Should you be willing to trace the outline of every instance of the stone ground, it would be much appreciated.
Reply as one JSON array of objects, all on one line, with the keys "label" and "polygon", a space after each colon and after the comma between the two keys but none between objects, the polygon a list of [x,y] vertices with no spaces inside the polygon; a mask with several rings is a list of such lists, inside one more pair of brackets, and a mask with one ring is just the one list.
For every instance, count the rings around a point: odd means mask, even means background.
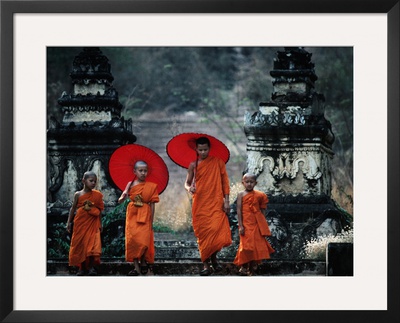
[{"label": "stone ground", "polygon": [[[163,276],[198,276],[203,267],[200,261],[195,236],[191,233],[184,233],[178,236],[176,234],[164,233],[155,233],[156,258],[152,270],[148,275]],[[257,276],[326,276],[326,266],[325,262],[310,261],[304,260],[277,260],[272,259],[264,261],[258,266]],[[119,258],[107,259],[101,258],[102,262],[98,269],[98,275],[105,276],[126,276],[132,268],[130,264]],[[76,269],[68,266],[67,260],[63,259],[61,260],[48,260],[47,267],[47,276],[76,276]],[[217,273],[213,273],[212,276],[238,276],[238,268],[232,263],[233,259],[220,259],[223,270]]]},{"label": "stone ground", "polygon": [[[260,265],[255,276],[326,276],[325,263],[321,262],[287,261],[266,261]],[[202,264],[198,261],[174,262],[158,262],[156,261],[151,271],[145,276],[199,276],[199,273],[202,268]],[[132,269],[131,265],[126,263],[122,260],[116,261],[103,261],[98,270],[98,276],[127,276],[128,272]],[[69,267],[65,261],[61,262],[53,261],[48,263],[48,271],[47,276],[76,276],[76,269]],[[230,262],[220,262],[223,268],[222,272],[214,273],[210,276],[239,276],[237,267]]]}]

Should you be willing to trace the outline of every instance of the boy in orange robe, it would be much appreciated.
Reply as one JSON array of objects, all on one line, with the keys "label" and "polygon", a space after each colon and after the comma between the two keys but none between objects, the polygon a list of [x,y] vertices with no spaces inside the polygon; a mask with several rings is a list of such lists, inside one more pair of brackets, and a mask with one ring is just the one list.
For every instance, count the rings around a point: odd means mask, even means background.
[{"label": "boy in orange robe", "polygon": [[[224,161],[217,157],[209,156],[210,146],[209,138],[201,137],[196,140],[196,148],[198,159],[190,163],[186,180],[185,185],[186,190],[192,195],[192,222],[195,235],[197,239],[201,260],[205,268],[199,274],[203,276],[207,276],[211,274],[212,270],[216,271],[221,271],[222,267],[217,261],[217,253],[224,247],[231,245],[232,241],[229,221],[227,215],[230,211],[229,196],[230,189],[229,185],[229,181]],[[210,265],[211,259],[212,268]]]},{"label": "boy in orange robe", "polygon": [[104,209],[103,194],[97,190],[94,189],[97,182],[97,175],[93,172],[85,172],[82,181],[84,185],[83,189],[75,193],[73,203],[69,215],[67,223],[67,230],[70,234],[72,227],[72,222],[74,223],[72,236],[70,245],[69,260],[69,265],[80,267],[76,275],[81,276],[87,274],[93,276],[97,274],[94,266],[100,264],[101,246],[101,240],[100,233],[102,230],[101,217],[101,213]]},{"label": "boy in orange robe", "polygon": [[269,259],[274,250],[266,239],[266,236],[272,235],[265,217],[265,212],[267,207],[268,199],[267,195],[260,191],[253,189],[257,183],[255,175],[247,173],[243,176],[242,183],[246,189],[238,193],[237,202],[237,210],[240,239],[240,244],[234,262],[235,265],[242,266],[239,270],[239,275],[254,275],[258,265],[262,259]]},{"label": "boy in orange robe", "polygon": [[129,195],[130,201],[128,204],[126,212],[125,235],[125,257],[127,262],[133,262],[134,268],[127,274],[131,276],[138,276],[139,272],[143,275],[148,274],[148,264],[154,264],[155,251],[154,244],[154,239],[153,224],[155,208],[155,203],[159,202],[159,197],[157,188],[157,184],[145,181],[148,173],[148,165],[142,161],[137,161],[134,167],[135,180],[128,183],[118,202],[122,203]]}]

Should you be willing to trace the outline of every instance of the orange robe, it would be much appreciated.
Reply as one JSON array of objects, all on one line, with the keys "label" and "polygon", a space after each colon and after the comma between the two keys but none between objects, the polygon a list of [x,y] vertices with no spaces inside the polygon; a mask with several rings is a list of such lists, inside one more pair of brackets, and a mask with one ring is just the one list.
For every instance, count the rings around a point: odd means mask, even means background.
[{"label": "orange robe", "polygon": [[[127,262],[133,262],[134,259],[138,258],[140,259],[144,253],[146,262],[151,264],[154,263],[155,250],[154,245],[154,233],[152,228],[151,209],[149,203],[155,203],[159,202],[159,197],[157,189],[157,184],[150,182],[144,182],[139,184],[135,185],[130,188],[129,195],[131,202],[129,202],[126,212],[125,237],[125,257]],[[141,206],[135,206],[134,204],[135,198],[140,194],[143,205]]]},{"label": "orange robe", "polygon": [[214,253],[232,244],[231,232],[228,217],[224,210],[224,195],[229,194],[229,181],[224,162],[220,159],[212,156],[209,156],[198,164],[195,176],[195,183],[196,191],[193,196],[192,211],[192,222],[195,235],[197,239],[201,259],[202,263]]},{"label": "orange robe", "polygon": [[240,244],[233,264],[240,266],[251,261],[255,261],[260,263],[262,259],[269,259],[274,250],[266,239],[265,237],[272,235],[265,217],[261,210],[262,209],[266,209],[268,201],[268,197],[262,192],[255,190],[243,196],[242,202],[242,222],[245,229],[244,235],[240,235]]},{"label": "orange robe", "polygon": [[[76,214],[74,218],[74,223],[69,255],[69,266],[81,266],[82,262],[88,261],[88,257],[94,257],[94,264],[100,264],[101,246],[101,239],[100,234],[101,222],[100,215],[102,210],[104,209],[103,194],[97,190],[91,190],[93,191],[83,194],[78,198]],[[85,204],[88,200],[91,202],[90,210],[85,210]]]}]

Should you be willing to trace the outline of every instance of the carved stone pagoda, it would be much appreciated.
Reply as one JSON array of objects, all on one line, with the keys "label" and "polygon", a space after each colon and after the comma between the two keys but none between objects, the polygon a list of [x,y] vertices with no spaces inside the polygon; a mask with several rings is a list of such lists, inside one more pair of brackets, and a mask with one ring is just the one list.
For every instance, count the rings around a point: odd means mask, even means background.
[{"label": "carved stone pagoda", "polygon": [[74,192],[82,188],[81,180],[84,172],[91,170],[97,174],[98,180],[97,188],[103,193],[106,208],[114,206],[119,196],[112,183],[108,171],[108,162],[113,151],[122,145],[135,142],[136,138],[132,131],[132,119],[126,120],[121,116],[122,105],[119,101],[118,94],[112,83],[114,79],[108,59],[97,47],[89,47],[83,49],[74,59],[70,76],[72,80],[73,90],[70,94],[63,92],[58,101],[64,115],[61,122],[50,116],[47,134],[48,146],[47,175],[48,179],[47,188],[48,215],[63,215],[67,214],[71,205]]},{"label": "carved stone pagoda", "polygon": [[257,189],[267,193],[269,200],[267,217],[272,233],[271,242],[276,250],[274,258],[297,258],[304,242],[320,235],[338,233],[348,224],[345,215],[335,205],[331,197],[331,160],[334,154],[332,147],[335,138],[330,123],[324,116],[324,96],[314,91],[314,84],[317,79],[311,59],[312,54],[300,47],[287,47],[282,51],[278,51],[274,63],[274,68],[270,73],[273,78],[273,91],[270,102],[261,102],[257,113],[245,113],[244,131],[248,140],[247,147],[247,163],[245,171],[253,173],[257,176]]}]

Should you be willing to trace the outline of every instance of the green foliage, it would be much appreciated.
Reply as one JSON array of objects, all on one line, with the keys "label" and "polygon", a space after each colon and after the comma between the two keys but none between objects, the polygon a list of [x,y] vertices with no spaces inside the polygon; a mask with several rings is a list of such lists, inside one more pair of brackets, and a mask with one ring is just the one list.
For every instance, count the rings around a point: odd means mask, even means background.
[{"label": "green foliage", "polygon": [[103,229],[102,236],[102,256],[110,258],[120,258],[124,256],[125,246],[125,229],[126,207],[130,201],[129,198],[124,200],[121,204],[117,205],[112,211],[106,213],[102,218]]},{"label": "green foliage", "polygon": [[70,236],[66,229],[66,223],[62,222],[63,223],[58,223],[52,224],[48,230],[47,242],[48,258],[52,259],[67,258],[69,253],[70,240]]},{"label": "green foliage", "polygon": [[121,236],[111,237],[106,237],[109,242],[107,243],[102,242],[102,257],[111,258],[122,258],[124,257],[125,247],[125,237],[126,236],[122,235]]},{"label": "green foliage", "polygon": [[169,227],[161,223],[155,222],[153,224],[153,228],[154,232],[169,233],[175,233],[175,231]]},{"label": "green foliage", "polygon": [[112,223],[116,221],[125,220],[126,212],[126,208],[129,202],[130,202],[129,198],[127,198],[120,204],[115,207],[112,211],[105,214],[102,218],[103,229],[108,226]]},{"label": "green foliage", "polygon": [[[101,235],[102,241],[102,257],[109,258],[123,258],[125,250],[125,228],[126,208],[130,200],[126,199],[124,202],[118,205],[109,212],[106,213],[102,218],[103,231]],[[48,246],[47,251],[47,255],[49,259],[67,259],[69,252],[71,235],[66,231],[65,222],[61,222],[50,225],[48,229],[48,235],[47,242]],[[153,228],[154,232],[175,233],[175,231],[168,226],[160,222],[154,222]]]}]

